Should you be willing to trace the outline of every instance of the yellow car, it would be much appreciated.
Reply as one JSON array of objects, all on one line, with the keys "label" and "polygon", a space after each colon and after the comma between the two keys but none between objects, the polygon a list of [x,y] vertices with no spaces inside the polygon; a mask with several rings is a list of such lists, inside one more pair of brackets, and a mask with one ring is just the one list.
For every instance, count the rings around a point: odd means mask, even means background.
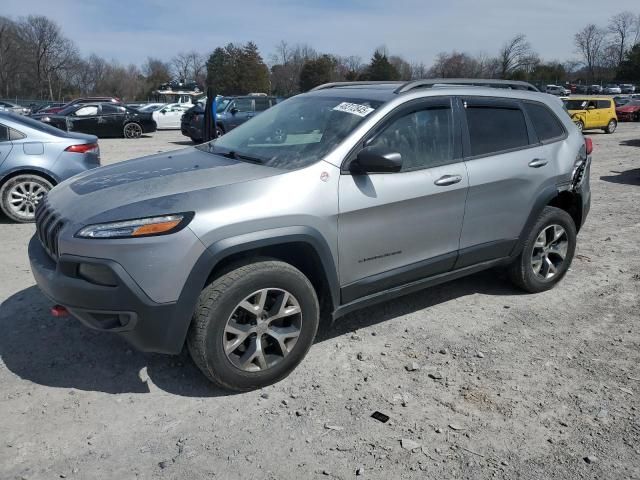
[{"label": "yellow car", "polygon": [[570,98],[563,100],[568,111],[574,122],[580,130],[602,129],[607,133],[611,134],[615,131],[618,122],[613,99],[608,97],[577,97],[571,96]]}]

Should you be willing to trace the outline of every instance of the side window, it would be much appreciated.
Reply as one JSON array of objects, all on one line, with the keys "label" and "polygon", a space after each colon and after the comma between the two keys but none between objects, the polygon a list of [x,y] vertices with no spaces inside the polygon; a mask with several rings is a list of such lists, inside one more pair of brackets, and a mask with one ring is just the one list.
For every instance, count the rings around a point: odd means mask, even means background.
[{"label": "side window", "polygon": [[466,111],[471,147],[471,156],[484,155],[527,146],[529,142],[525,118],[523,112],[518,108],[511,108],[488,106],[467,106]]},{"label": "side window", "polygon": [[255,110],[258,111],[262,111],[267,110],[270,106],[270,100],[267,98],[261,98],[261,97],[255,99]]},{"label": "side window", "polygon": [[545,141],[558,138],[563,137],[565,132],[560,122],[555,115],[548,108],[541,104],[531,103],[525,103],[525,108],[540,141]]},{"label": "side window", "polygon": [[9,140],[16,141],[21,139],[26,138],[26,135],[21,132],[16,130],[12,128],[9,128]]},{"label": "side window", "polygon": [[0,124],[0,142],[4,142],[9,140],[9,129],[5,126]]},{"label": "side window", "polygon": [[454,159],[453,128],[453,115],[450,107],[434,107],[413,112],[392,121],[368,146],[372,148],[393,152],[399,152],[402,156],[402,171],[409,171],[418,169],[429,168],[450,163]]},{"label": "side window", "polygon": [[76,109],[75,115],[78,116],[92,116],[97,115],[98,111],[98,107],[96,106],[85,106],[87,107],[82,107],[77,110]]},{"label": "side window", "polygon": [[231,108],[235,108],[239,112],[249,112],[253,111],[252,99],[236,99],[233,104]]},{"label": "side window", "polygon": [[102,112],[102,114],[109,115],[120,113],[117,107],[117,106],[112,105],[108,104],[104,104],[101,106]]},{"label": "side window", "polygon": [[607,100],[598,100],[597,103],[597,108],[600,109],[609,109],[611,106],[611,101]]}]

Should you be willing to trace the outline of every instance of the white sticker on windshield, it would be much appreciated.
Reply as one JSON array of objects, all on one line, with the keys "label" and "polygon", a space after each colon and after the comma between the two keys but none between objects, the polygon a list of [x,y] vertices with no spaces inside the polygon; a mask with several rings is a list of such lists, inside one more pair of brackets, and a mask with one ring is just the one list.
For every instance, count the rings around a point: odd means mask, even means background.
[{"label": "white sticker on windshield", "polygon": [[365,105],[356,104],[347,102],[343,102],[332,109],[335,111],[339,111],[356,115],[361,117],[365,117],[375,110],[374,109]]}]

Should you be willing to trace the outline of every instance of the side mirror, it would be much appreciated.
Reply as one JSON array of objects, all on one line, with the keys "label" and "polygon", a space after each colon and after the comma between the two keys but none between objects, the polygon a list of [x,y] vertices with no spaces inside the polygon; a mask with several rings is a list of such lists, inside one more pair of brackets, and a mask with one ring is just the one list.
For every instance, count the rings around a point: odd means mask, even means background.
[{"label": "side mirror", "polygon": [[231,109],[230,112],[232,115],[236,115],[239,111],[238,109],[234,107],[234,108]]},{"label": "side mirror", "polygon": [[389,152],[375,149],[365,148],[359,152],[356,158],[349,164],[349,169],[353,174],[372,173],[395,173],[400,171],[402,166],[402,158],[400,153],[396,152]]}]

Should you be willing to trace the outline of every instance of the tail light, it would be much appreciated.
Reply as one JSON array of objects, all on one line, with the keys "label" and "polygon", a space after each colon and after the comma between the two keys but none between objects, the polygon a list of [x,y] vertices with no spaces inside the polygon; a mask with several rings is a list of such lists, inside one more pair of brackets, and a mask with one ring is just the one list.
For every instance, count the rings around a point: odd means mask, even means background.
[{"label": "tail light", "polygon": [[66,148],[65,151],[75,153],[83,153],[81,154],[90,153],[94,153],[99,155],[99,147],[97,143],[91,143],[89,144],[84,144],[72,145]]},{"label": "tail light", "polygon": [[586,136],[585,141],[586,154],[589,155],[592,153],[593,149],[593,143],[591,138],[587,137]]}]

